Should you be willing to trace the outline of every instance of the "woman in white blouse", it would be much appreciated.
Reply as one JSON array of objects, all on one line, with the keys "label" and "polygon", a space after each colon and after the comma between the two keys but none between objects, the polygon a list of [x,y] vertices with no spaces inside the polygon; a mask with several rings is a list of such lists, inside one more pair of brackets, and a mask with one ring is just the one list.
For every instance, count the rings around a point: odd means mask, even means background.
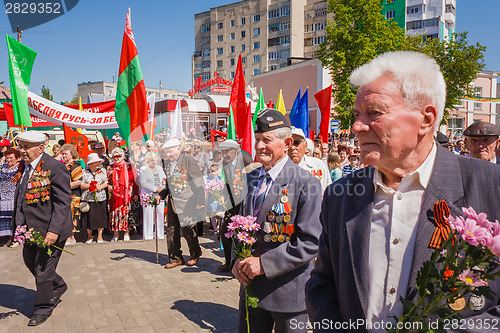
[{"label": "woman in white blouse", "polygon": [[81,187],[82,191],[81,201],[87,202],[90,207],[87,212],[84,212],[82,217],[83,227],[82,229],[86,228],[88,232],[87,244],[91,244],[93,241],[92,231],[98,230],[97,243],[103,243],[102,232],[107,225],[107,198],[108,194],[107,190],[108,184],[108,178],[106,170],[99,165],[104,161],[95,153],[90,153],[87,158],[87,167],[83,172]]},{"label": "woman in white blouse", "polygon": [[[145,156],[144,161],[145,165],[140,170],[140,194],[151,194],[156,195],[165,187],[166,176],[161,166],[157,165],[158,155],[152,152],[148,152]],[[154,238],[153,226],[154,224],[154,207],[150,206],[143,207],[143,239],[145,240]],[[160,239],[164,239],[164,201],[160,201],[156,208],[158,237]]]}]

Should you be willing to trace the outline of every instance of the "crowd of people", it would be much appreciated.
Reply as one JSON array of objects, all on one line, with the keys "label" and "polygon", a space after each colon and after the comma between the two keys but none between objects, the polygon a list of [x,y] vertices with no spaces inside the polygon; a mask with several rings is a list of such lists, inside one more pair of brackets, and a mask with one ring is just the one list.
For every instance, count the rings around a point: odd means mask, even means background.
[{"label": "crowd of people", "polygon": [[[302,130],[291,126],[287,117],[273,109],[260,110],[255,123],[255,160],[242,151],[238,142],[217,136],[214,143],[193,135],[181,140],[160,133],[143,144],[135,141],[129,149],[121,144],[117,135],[110,141],[106,154],[104,143],[94,141],[85,165],[81,162],[74,147],[65,143],[53,148],[53,159],[43,152],[43,136],[36,132],[20,134],[20,152],[2,140],[0,179],[0,235],[10,237],[13,230],[7,226],[10,219],[18,226],[29,223],[42,229],[47,244],[73,245],[75,232],[86,232],[86,242],[103,242],[103,229],[109,229],[113,234],[111,241],[130,240],[130,232],[142,215],[143,239],[166,238],[169,261],[164,268],[172,269],[181,265],[195,266],[203,253],[198,238],[208,226],[217,234],[224,250],[224,261],[218,271],[231,271],[241,284],[238,332],[278,332],[334,331],[337,323],[365,323],[351,332],[384,331],[367,327],[366,323],[379,323],[405,313],[400,297],[414,300],[417,271],[433,252],[428,243],[438,227],[432,212],[435,202],[442,202],[458,214],[461,207],[473,207],[493,220],[500,217],[499,127],[489,123],[475,122],[464,131],[465,142],[444,140],[437,130],[443,115],[446,86],[438,65],[430,57],[414,52],[389,52],[352,72],[351,83],[359,88],[354,105],[355,120],[351,134],[331,135],[326,142],[308,139]],[[39,248],[26,246],[23,255],[37,282],[36,310],[28,325],[39,325],[47,319],[67,287],[55,270],[60,252],[41,260]],[[235,258],[230,237],[231,218],[236,215],[251,215],[259,225],[251,257]],[[498,320],[500,281],[489,284],[496,296],[461,312],[465,317]],[[51,187],[46,199],[50,204],[31,199],[33,174]],[[220,201],[204,187],[211,181],[224,181],[224,198]],[[141,194],[153,195],[159,205],[136,209]],[[181,248],[181,235],[187,240],[190,258],[185,261]],[[248,293],[260,299],[257,307],[248,307]],[[41,217],[37,209],[52,211]],[[468,157],[461,156],[465,146],[469,152]],[[39,266],[48,265],[49,273]]]}]

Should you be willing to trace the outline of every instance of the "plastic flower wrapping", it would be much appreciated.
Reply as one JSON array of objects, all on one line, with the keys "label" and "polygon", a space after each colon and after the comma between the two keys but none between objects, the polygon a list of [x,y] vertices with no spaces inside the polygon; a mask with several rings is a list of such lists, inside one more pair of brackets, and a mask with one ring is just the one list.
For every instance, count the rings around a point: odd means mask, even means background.
[{"label": "plastic flower wrapping", "polygon": [[[412,329],[396,329],[396,324],[386,330],[390,332],[414,332],[415,323],[421,323],[421,330],[428,332],[444,332],[443,323],[461,319],[460,312],[465,309],[480,310],[485,306],[485,298],[494,299],[495,294],[488,286],[488,282],[500,277],[499,259],[500,251],[500,223],[496,221],[489,221],[485,213],[476,213],[474,208],[461,208],[465,216],[454,217],[450,216],[445,217],[451,232],[441,246],[435,250],[428,261],[424,262],[417,275],[416,282],[417,295],[414,302],[400,297],[405,313],[398,318],[391,317],[400,323],[405,323],[401,327],[412,327]],[[438,325],[431,328],[430,322],[436,323],[436,317]]]}]

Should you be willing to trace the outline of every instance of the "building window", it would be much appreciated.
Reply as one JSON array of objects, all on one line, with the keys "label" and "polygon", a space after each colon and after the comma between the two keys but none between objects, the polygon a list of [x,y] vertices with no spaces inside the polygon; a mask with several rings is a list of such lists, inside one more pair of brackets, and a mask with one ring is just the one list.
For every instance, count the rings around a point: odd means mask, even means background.
[{"label": "building window", "polygon": [[421,5],[417,5],[409,6],[407,8],[407,14],[413,14],[424,13],[425,11],[425,4],[419,4]]},{"label": "building window", "polygon": [[429,19],[423,20],[423,27],[429,27],[438,26],[439,24],[439,18],[431,18],[433,19]]},{"label": "building window", "polygon": [[[482,97],[482,87],[474,87],[475,93],[474,97]],[[480,102],[474,102],[473,107],[475,110],[482,109],[482,103]]]},{"label": "building window", "polygon": [[275,51],[271,52],[269,52],[269,60],[272,60],[279,59],[279,52]]},{"label": "building window", "polygon": [[326,25],[326,22],[322,22],[314,24],[314,31],[317,31],[324,30]]},{"label": "building window", "polygon": [[326,16],[327,12],[327,7],[323,7],[325,8],[317,9],[315,11],[315,16],[318,17],[322,16]]},{"label": "building window", "polygon": [[217,53],[218,55],[222,55],[223,53],[223,48],[217,48]]},{"label": "building window", "polygon": [[245,25],[246,23],[246,19],[247,18],[243,17],[241,19],[241,25]]},{"label": "building window", "polygon": [[290,36],[283,36],[279,38],[279,44],[282,45],[286,45],[290,43]]},{"label": "building window", "polygon": [[223,67],[223,60],[218,60],[217,63],[217,67]]},{"label": "building window", "polygon": [[314,37],[313,45],[318,45],[326,40],[326,36],[323,36],[319,37]]},{"label": "building window", "polygon": [[233,53],[235,52],[235,46],[231,46],[230,49],[232,54]]},{"label": "building window", "polygon": [[455,14],[455,8],[453,4],[446,4],[445,11],[446,13],[450,13]]},{"label": "building window", "polygon": [[246,47],[245,44],[241,44],[241,51],[245,51]]},{"label": "building window", "polygon": [[233,72],[230,73],[230,78],[233,79],[234,79],[235,73]]},{"label": "building window", "polygon": [[203,61],[202,64],[202,68],[210,68],[210,61]]},{"label": "building window", "polygon": [[281,23],[280,24],[280,29],[281,31],[286,30],[290,29],[289,28],[289,23],[291,22],[283,22]]},{"label": "building window", "polygon": [[233,20],[230,21],[230,26],[233,27],[235,26],[235,21]]},{"label": "building window", "polygon": [[280,68],[280,66],[278,65],[272,65],[270,66],[269,67],[269,71],[270,71]]},{"label": "building window", "polygon": [[260,35],[260,28],[255,28],[253,31],[254,36]]},{"label": "building window", "polygon": [[230,35],[230,39],[233,40],[235,39],[235,33],[231,33]]},{"label": "building window", "polygon": [[260,55],[254,55],[253,60],[253,62],[260,62]]},{"label": "building window", "polygon": [[208,24],[204,24],[206,25],[202,25],[201,28],[201,32],[206,32],[210,31],[210,25]]},{"label": "building window", "polygon": [[217,29],[223,29],[223,22],[219,22],[218,24],[217,22]]},{"label": "building window", "polygon": [[200,62],[201,63],[196,63],[195,65],[195,69],[201,69],[202,67],[202,63]]},{"label": "building window", "polygon": [[255,49],[259,49],[260,47],[260,42],[254,42],[253,45],[254,50]]},{"label": "building window", "polygon": [[219,42],[223,42],[223,35],[218,35],[217,38],[218,43]]},{"label": "building window", "polygon": [[387,20],[393,19],[395,16],[395,10],[390,10],[392,11],[387,11],[385,15]]},{"label": "building window", "polygon": [[279,58],[283,58],[282,59],[290,57],[290,50],[283,50],[285,51],[280,51],[279,54]]},{"label": "building window", "polygon": [[246,34],[246,31],[241,31],[241,38],[245,38]]},{"label": "building window", "polygon": [[242,64],[245,64],[246,62],[246,57],[242,57]]},{"label": "building window", "polygon": [[254,15],[253,20],[255,22],[259,22],[260,20],[260,14],[256,15]]},{"label": "building window", "polygon": [[406,23],[406,28],[407,30],[418,29],[422,28],[422,25],[423,21],[421,20],[418,20],[414,21],[410,21]]},{"label": "building window", "polygon": [[257,75],[260,74],[260,69],[254,69],[253,71],[253,75]]},{"label": "building window", "polygon": [[459,118],[449,117],[448,120],[448,135],[452,135],[450,137],[461,136],[464,129],[464,118]]},{"label": "building window", "polygon": [[210,54],[210,49],[205,49],[202,51],[202,55],[205,56],[209,56]]},{"label": "building window", "polygon": [[230,60],[230,65],[233,66],[235,65],[235,59],[233,58],[231,59]]},{"label": "building window", "polygon": [[290,14],[290,7],[288,6],[286,7],[280,8],[278,9],[270,10],[268,15],[269,19],[286,16],[289,16]]},{"label": "building window", "polygon": [[[208,73],[203,73],[202,76],[202,80],[207,81],[205,80],[210,80],[210,72],[206,72]],[[172,98],[175,99],[174,95]]]}]

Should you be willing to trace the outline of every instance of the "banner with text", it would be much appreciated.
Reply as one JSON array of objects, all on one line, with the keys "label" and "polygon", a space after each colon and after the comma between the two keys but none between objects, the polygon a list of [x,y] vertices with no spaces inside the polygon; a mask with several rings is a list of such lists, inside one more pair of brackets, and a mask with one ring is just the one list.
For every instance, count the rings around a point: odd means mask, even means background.
[{"label": "banner with text", "polygon": [[[90,129],[102,129],[119,128],[115,118],[114,107],[114,101],[104,102],[105,109],[103,110],[98,106],[86,109],[84,104],[84,111],[60,105],[44,98],[31,92],[28,92],[28,104],[30,113],[40,118],[58,125],[65,123],[67,126],[72,127]],[[113,107],[111,109],[109,103],[113,103]]]}]

